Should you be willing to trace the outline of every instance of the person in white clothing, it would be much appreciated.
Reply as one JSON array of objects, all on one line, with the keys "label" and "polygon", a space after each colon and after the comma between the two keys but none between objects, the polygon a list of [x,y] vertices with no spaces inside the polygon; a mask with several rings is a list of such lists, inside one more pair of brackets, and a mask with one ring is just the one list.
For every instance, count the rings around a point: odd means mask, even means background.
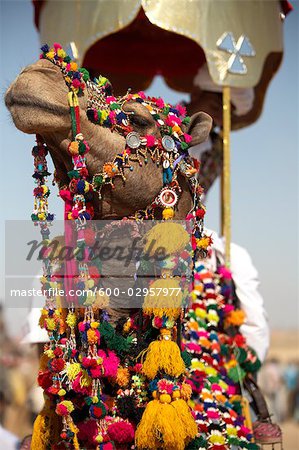
[{"label": "person in white clothing", "polygon": [[[264,306],[263,298],[259,292],[258,288],[259,286],[258,273],[252,262],[251,258],[246,249],[232,242],[231,247],[231,263],[230,268],[235,286],[235,291],[240,303],[241,309],[245,312],[246,316],[245,322],[240,329],[241,332],[247,340],[248,345],[252,347],[256,352],[261,362],[265,360],[269,345],[269,328],[267,315]],[[217,260],[220,264],[224,264],[225,244],[224,238],[219,237],[215,231],[207,230],[207,234],[212,236],[213,241],[210,262],[211,260],[212,270],[216,270]]]}]

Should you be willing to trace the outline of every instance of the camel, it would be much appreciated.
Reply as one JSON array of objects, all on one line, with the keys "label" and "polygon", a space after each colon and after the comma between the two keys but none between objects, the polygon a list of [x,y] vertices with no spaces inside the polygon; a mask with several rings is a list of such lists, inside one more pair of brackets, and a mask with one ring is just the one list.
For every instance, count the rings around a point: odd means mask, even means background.
[{"label": "camel", "polygon": [[[17,128],[25,133],[41,135],[48,147],[56,170],[56,177],[60,187],[69,183],[67,173],[72,167],[71,157],[66,151],[71,138],[71,124],[67,97],[68,89],[59,68],[47,60],[41,60],[25,68],[11,85],[5,94],[5,103]],[[147,206],[160,191],[163,185],[161,170],[152,162],[142,167],[135,163],[133,172],[129,174],[124,187],[122,180],[116,180],[114,192],[106,186],[103,190],[101,202],[94,196],[95,219],[118,219],[131,214]],[[80,109],[81,130],[90,147],[90,151],[87,156],[87,166],[92,177],[105,162],[111,160],[120,151],[124,149],[125,141],[123,137],[89,121],[86,115],[87,93],[79,97]],[[159,137],[159,131],[156,123],[144,106],[132,101],[124,104],[124,111],[135,111],[133,129],[143,135],[149,134]],[[192,137],[192,146],[201,143],[208,137],[212,123],[211,117],[203,112],[198,112],[192,116],[186,130]],[[191,196],[187,183],[184,179],[180,179],[182,194],[177,207],[176,220],[184,219],[191,206]]]}]

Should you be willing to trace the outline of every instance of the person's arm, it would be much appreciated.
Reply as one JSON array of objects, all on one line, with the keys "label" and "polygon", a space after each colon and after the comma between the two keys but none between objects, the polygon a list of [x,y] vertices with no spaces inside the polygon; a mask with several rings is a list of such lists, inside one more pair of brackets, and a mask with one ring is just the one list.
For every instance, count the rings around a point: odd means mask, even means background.
[{"label": "person's arm", "polygon": [[262,363],[264,361],[269,347],[269,329],[267,315],[264,306],[264,302],[262,297],[258,290],[259,285],[258,274],[256,269],[253,264],[250,256],[245,249],[235,244],[231,244],[231,269],[236,289],[237,296],[246,315],[245,323],[241,327],[242,334],[246,337],[248,345],[252,347],[256,352]]}]

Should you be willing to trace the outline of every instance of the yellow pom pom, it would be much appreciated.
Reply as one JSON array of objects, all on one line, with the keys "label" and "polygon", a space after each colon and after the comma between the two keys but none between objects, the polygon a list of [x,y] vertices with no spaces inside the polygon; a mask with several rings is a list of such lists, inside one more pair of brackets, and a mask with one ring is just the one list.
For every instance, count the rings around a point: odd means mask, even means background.
[{"label": "yellow pom pom", "polygon": [[66,391],[64,389],[60,389],[58,392],[58,395],[61,396],[65,396],[66,395]]},{"label": "yellow pom pom", "polygon": [[176,390],[172,392],[172,397],[173,399],[177,399],[180,398],[181,395],[179,390]]},{"label": "yellow pom pom", "polygon": [[74,364],[69,364],[66,369],[66,372],[68,377],[70,381],[73,381],[77,376],[81,370],[81,365],[78,363],[72,363]]},{"label": "yellow pom pom", "polygon": [[42,185],[41,187],[43,191],[43,193],[44,195],[48,193],[49,189],[46,185]]},{"label": "yellow pom pom", "polygon": [[165,222],[159,223],[152,228],[146,235],[145,238],[146,242],[144,247],[145,253],[149,254],[149,256],[154,257],[160,252],[161,252],[161,248],[164,249],[166,255],[178,253],[182,251],[186,247],[190,240],[189,234],[185,230],[182,225],[171,221],[167,221]]},{"label": "yellow pom pom", "polygon": [[212,434],[208,439],[210,443],[215,444],[221,445],[225,444],[225,437],[220,434]]},{"label": "yellow pom pom", "polygon": [[87,332],[87,339],[89,344],[96,344],[98,341],[98,337],[94,330],[90,328]]},{"label": "yellow pom pom", "polygon": [[163,403],[169,403],[167,404],[171,403],[171,396],[168,394],[161,394],[159,398],[160,402]]},{"label": "yellow pom pom", "polygon": [[46,324],[46,327],[48,331],[54,331],[56,328],[56,324],[54,319],[53,318],[49,318],[45,320]]},{"label": "yellow pom pom", "polygon": [[165,208],[162,213],[162,215],[163,219],[168,220],[173,218],[174,216],[174,212],[173,208]]},{"label": "yellow pom pom", "polygon": [[55,356],[54,351],[50,349],[49,350],[45,350],[44,354],[48,357],[46,358],[53,359]]},{"label": "yellow pom pom", "polygon": [[99,435],[97,435],[95,439],[97,443],[102,443],[103,441],[103,437],[100,433]]},{"label": "yellow pom pom", "polygon": [[143,308],[144,314],[149,315],[149,316],[153,315],[157,317],[163,317],[164,315],[170,319],[176,320],[181,314],[182,300],[182,293],[179,280],[175,278],[162,278],[157,280],[153,283],[150,286],[149,292],[146,296],[144,301]]},{"label": "yellow pom pom", "polygon": [[50,59],[54,59],[55,54],[54,50],[51,49],[50,51],[46,53],[46,57]]},{"label": "yellow pom pom", "polygon": [[130,379],[129,370],[126,368],[119,367],[117,371],[116,382],[118,384],[122,387],[124,387],[128,385]]},{"label": "yellow pom pom", "polygon": [[189,400],[190,399],[192,394],[192,390],[191,386],[187,383],[182,383],[181,388],[181,398],[185,400]]},{"label": "yellow pom pom", "polygon": [[88,279],[86,285],[87,283],[87,287],[88,289],[92,289],[94,287],[95,283],[93,279]]},{"label": "yellow pom pom", "polygon": [[91,328],[96,329],[99,327],[99,322],[91,322],[90,326],[91,324]]},{"label": "yellow pom pom", "polygon": [[67,316],[66,321],[67,325],[71,328],[74,328],[76,326],[77,320],[76,314],[72,312],[69,312]]},{"label": "yellow pom pom", "polygon": [[63,60],[66,56],[66,52],[62,49],[61,48],[57,50],[57,53],[58,57],[62,58]]},{"label": "yellow pom pom", "polygon": [[85,371],[87,370],[82,370],[82,374],[80,380],[80,386],[83,387],[89,387],[92,383],[92,379],[89,377],[87,372]]},{"label": "yellow pom pom", "polygon": [[72,402],[67,400],[65,400],[60,403],[61,404],[66,407],[67,410],[70,414],[73,410],[74,412],[74,406]]},{"label": "yellow pom pom", "polygon": [[79,153],[79,143],[76,141],[72,141],[69,145],[68,150],[71,155],[78,155]]}]

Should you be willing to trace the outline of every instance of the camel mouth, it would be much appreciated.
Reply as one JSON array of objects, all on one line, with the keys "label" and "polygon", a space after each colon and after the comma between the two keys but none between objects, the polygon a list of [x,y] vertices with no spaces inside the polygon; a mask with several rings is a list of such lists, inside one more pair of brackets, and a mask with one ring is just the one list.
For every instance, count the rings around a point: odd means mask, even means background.
[{"label": "camel mouth", "polygon": [[69,114],[69,109],[66,107],[60,105],[48,103],[39,98],[23,98],[18,95],[14,97],[13,90],[10,90],[7,94],[5,98],[5,103],[7,108],[11,111],[16,107],[40,109],[54,115],[59,116],[64,116]]}]

